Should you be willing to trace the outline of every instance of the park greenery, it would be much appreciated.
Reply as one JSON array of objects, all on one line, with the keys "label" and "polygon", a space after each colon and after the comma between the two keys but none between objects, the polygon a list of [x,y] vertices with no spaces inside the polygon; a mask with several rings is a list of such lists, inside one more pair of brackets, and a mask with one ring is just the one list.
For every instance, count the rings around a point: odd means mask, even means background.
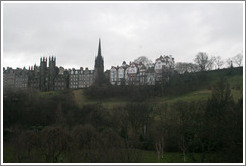
[{"label": "park greenery", "polygon": [[169,81],[164,80],[154,86],[115,86],[107,85],[100,87],[93,86],[87,89],[61,91],[57,92],[39,92],[31,90],[5,93],[3,97],[3,163],[35,163],[54,162],[77,163],[121,163],[168,162],[181,163],[185,162],[206,163],[243,163],[243,67],[209,71],[174,73],[169,74]]}]

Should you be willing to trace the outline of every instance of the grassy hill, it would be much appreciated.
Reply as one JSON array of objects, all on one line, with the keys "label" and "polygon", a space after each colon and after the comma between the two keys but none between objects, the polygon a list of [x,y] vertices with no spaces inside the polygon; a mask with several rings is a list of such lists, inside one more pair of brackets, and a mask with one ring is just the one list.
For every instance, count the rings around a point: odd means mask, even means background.
[{"label": "grassy hill", "polygon": [[[243,96],[243,68],[236,68],[234,72],[228,75],[229,69],[217,70],[206,72],[207,81],[206,82],[203,87],[197,90],[188,92],[188,93],[182,95],[169,97],[155,97],[147,100],[146,102],[149,102],[155,104],[159,104],[165,102],[169,103],[173,103],[179,100],[187,101],[189,102],[191,101],[206,100],[211,96],[212,88],[213,85],[218,81],[221,76],[224,76],[227,80],[230,85],[231,91],[232,94],[235,101],[236,101]],[[128,101],[123,98],[119,97],[115,97],[102,99],[98,100],[94,99],[89,99],[85,96],[84,91],[83,89],[79,89],[77,90],[73,90],[74,99],[78,106],[81,107],[85,104],[94,104],[100,102],[104,106],[109,108],[113,108],[115,106],[126,104]]]},{"label": "grassy hill", "polygon": [[[209,71],[205,73],[206,79],[206,81],[202,87],[196,90],[187,92],[187,93],[178,96],[162,97],[155,97],[151,98],[146,101],[147,102],[155,104],[159,104],[165,102],[169,103],[173,103],[179,100],[188,101],[188,102],[192,101],[207,100],[211,95],[212,90],[212,86],[218,81],[221,76],[224,76],[227,80],[230,85],[231,91],[232,94],[235,101],[236,101],[243,96],[243,68],[241,67],[239,68],[234,68],[232,72],[230,72],[230,69],[226,69]],[[91,104],[102,103],[102,105],[108,108],[113,108],[113,107],[126,104],[129,101],[122,97],[109,97],[102,99],[89,99],[84,93],[84,89],[75,89],[77,90],[72,90],[72,95],[73,93],[74,100],[76,103],[80,108],[84,105],[87,104]],[[58,95],[63,92],[58,92],[52,91],[50,92],[42,92],[37,95],[40,97],[50,97],[48,96]]]}]

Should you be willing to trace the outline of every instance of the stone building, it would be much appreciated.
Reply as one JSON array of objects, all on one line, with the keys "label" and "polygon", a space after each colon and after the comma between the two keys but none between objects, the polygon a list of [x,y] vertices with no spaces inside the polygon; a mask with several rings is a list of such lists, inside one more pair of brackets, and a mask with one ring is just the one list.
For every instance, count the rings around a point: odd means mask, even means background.
[{"label": "stone building", "polygon": [[117,67],[113,66],[111,67],[110,72],[110,83],[113,85],[121,85],[124,81],[125,85],[154,85],[159,82],[163,81],[164,74],[166,71],[170,71],[174,70],[174,57],[173,59],[171,55],[169,56],[160,56],[160,57],[156,59],[155,63],[151,64],[146,64],[138,63],[140,64],[130,62],[129,66],[125,61],[124,61],[120,67],[118,65]]},{"label": "stone building", "polygon": [[[49,58],[49,62],[48,75],[45,77],[48,78],[48,89],[49,91],[53,91],[54,89],[55,77],[58,75],[59,71],[59,70],[56,66],[56,57],[52,57],[54,56],[50,57]],[[62,76],[59,77],[62,78]]]},{"label": "stone building", "polygon": [[3,72],[3,84],[4,90],[13,89],[15,88],[15,73],[14,69],[13,69],[9,67],[8,66],[6,70],[4,67]]},{"label": "stone building", "polygon": [[13,69],[8,67],[6,70],[4,67],[3,72],[3,84],[4,90],[15,89],[13,90],[26,89],[28,86],[28,70],[24,69],[26,68],[20,69],[22,68]]},{"label": "stone building", "polygon": [[49,58],[49,66],[47,66],[47,58],[43,57],[44,58],[40,58],[40,65],[38,68],[35,64],[34,69],[34,71],[31,67],[31,70],[29,72],[29,87],[31,87],[37,89],[41,91],[51,91],[55,90],[64,89],[67,87],[66,82],[67,82],[66,79],[67,79],[65,75],[59,73],[59,69],[60,68],[56,67],[56,57],[52,57],[54,56],[50,57]]},{"label": "stone building", "polygon": [[56,58],[52,56],[53,57],[49,57],[49,66],[47,66],[47,58],[44,57],[40,58],[40,66],[35,65],[29,68],[28,70],[24,68],[22,69],[19,68],[15,69],[10,68],[4,69],[3,76],[3,85],[4,89],[14,89],[14,90],[30,88],[35,89],[42,91],[64,90],[64,89],[68,88],[68,72],[66,72],[60,68],[56,67]]},{"label": "stone building", "polygon": [[[40,58],[40,66],[39,81],[40,81],[39,85],[40,87],[38,88],[42,91],[48,91],[48,75],[47,62],[47,58],[43,57],[43,58],[44,59]],[[33,78],[29,79],[32,80],[32,79]]]},{"label": "stone building", "polygon": [[20,89],[26,89],[28,86],[28,73],[26,69],[24,67],[23,70],[19,68],[18,67],[15,71],[15,88]]},{"label": "stone building", "polygon": [[95,84],[95,85],[99,86],[105,83],[106,78],[104,72],[104,60],[101,53],[101,40],[99,39],[98,53],[95,59],[94,71],[87,68],[83,69],[84,68],[77,69],[67,70],[62,67],[57,68],[56,63],[56,57],[49,57],[49,59],[42,57],[40,59],[40,66],[29,67],[29,70],[23,69],[14,69],[10,68],[4,69],[3,74],[3,83],[4,89],[8,89],[31,88],[43,91],[63,90],[69,88],[75,89],[80,88],[86,88],[91,86]]},{"label": "stone building", "polygon": [[139,85],[139,69],[138,64],[134,63],[131,63],[130,61],[130,65],[126,68],[126,75],[125,73],[126,77],[126,85]]},{"label": "stone building", "polygon": [[146,70],[147,70],[145,66],[146,65],[142,65],[140,66],[139,67],[139,81],[140,85],[146,85],[147,81],[147,77]]},{"label": "stone building", "polygon": [[55,91],[64,90],[68,88],[68,73],[65,72],[65,74],[58,74],[54,79],[54,89]]},{"label": "stone building", "polygon": [[69,73],[69,88],[74,89],[81,88],[85,88],[89,87],[93,85],[95,81],[95,71],[93,70],[89,70],[87,67],[85,70],[81,67],[80,69],[72,69]]},{"label": "stone building", "polygon": [[79,83],[81,88],[84,88],[92,86],[94,84],[96,77],[95,70],[88,70],[88,68],[84,69],[86,70],[82,70],[80,77]]},{"label": "stone building", "polygon": [[40,59],[40,66],[35,65],[27,70],[25,68],[21,69],[20,68],[14,69],[10,68],[4,69],[3,74],[3,83],[4,89],[16,89],[31,88],[36,89],[42,91],[64,90],[68,88],[74,89],[81,88],[86,88],[92,86],[103,86],[108,83],[110,83],[113,85],[154,85],[159,82],[163,81],[163,79],[169,80],[167,73],[165,76],[165,73],[174,69],[174,58],[171,56],[161,56],[155,60],[155,63],[151,64],[134,63],[130,62],[128,65],[124,60],[121,66],[116,67],[112,66],[111,69],[104,72],[104,59],[102,55],[101,48],[101,41],[99,38],[98,53],[95,59],[94,70],[89,70],[88,68],[72,69],[67,70],[62,67],[57,68],[56,63],[56,57],[49,57],[49,59],[42,57]]},{"label": "stone building", "polygon": [[28,74],[28,87],[31,87],[29,88],[40,90],[40,67],[35,65],[34,64],[34,69],[33,67],[29,67]]},{"label": "stone building", "polygon": [[160,57],[155,60],[155,64],[154,68],[155,72],[155,80],[156,82],[160,82],[164,79],[163,77],[163,73],[168,70],[174,70],[174,59],[171,55],[167,56],[164,55],[164,56],[161,55]]},{"label": "stone building", "polygon": [[117,85],[117,75],[118,71],[117,73],[117,67],[112,66],[110,72],[110,83],[113,85]]},{"label": "stone building", "polygon": [[145,85],[155,85],[155,80],[154,67],[148,67],[146,71],[146,78]]},{"label": "stone building", "polygon": [[87,88],[93,85],[100,86],[103,84],[106,78],[105,74],[104,73],[104,58],[102,57],[101,48],[101,40],[99,39],[98,53],[96,57],[95,58],[94,70],[90,70],[87,68],[85,68],[85,71],[82,66],[80,69],[73,69],[69,71],[69,88],[75,89],[80,88]]},{"label": "stone building", "polygon": [[80,70],[75,70],[73,67],[73,69],[69,71],[69,88],[73,89],[77,89],[78,88],[79,80],[79,74]]},{"label": "stone building", "polygon": [[128,66],[124,60],[122,64],[119,68],[119,66],[116,67],[114,66],[113,65],[109,71],[109,77],[108,79],[112,85],[125,85],[126,83],[126,77],[128,77],[127,72],[126,74],[126,70],[129,66],[129,64]]}]

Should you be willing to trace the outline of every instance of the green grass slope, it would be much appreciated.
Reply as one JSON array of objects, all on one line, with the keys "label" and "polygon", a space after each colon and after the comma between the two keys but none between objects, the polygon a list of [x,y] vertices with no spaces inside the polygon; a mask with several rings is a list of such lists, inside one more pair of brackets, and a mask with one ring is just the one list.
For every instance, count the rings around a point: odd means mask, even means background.
[{"label": "green grass slope", "polygon": [[[243,95],[243,71],[242,73],[243,68],[236,68],[236,72],[229,74],[228,75],[229,69],[217,70],[206,72],[207,80],[204,87],[198,90],[189,92],[185,94],[179,96],[171,97],[158,97],[152,98],[146,101],[155,104],[157,104],[165,102],[170,103],[174,103],[179,100],[181,100],[189,102],[193,101],[206,100],[210,97],[212,92],[212,88],[211,87],[218,81],[221,76],[224,76],[227,80],[230,85],[231,91],[232,94],[235,101],[239,100]],[[101,103],[105,106],[111,108],[115,106],[122,105],[127,103],[127,101],[122,98],[119,97],[115,98],[108,98],[101,100],[91,100],[87,99],[83,92],[83,88],[78,90],[74,90],[73,92],[74,96],[74,100],[75,100],[79,107],[83,106],[84,104]]]},{"label": "green grass slope", "polygon": [[[152,103],[155,104],[159,104],[164,102],[172,104],[179,100],[181,100],[189,102],[193,101],[206,100],[210,97],[212,92],[212,88],[211,87],[218,81],[221,76],[223,76],[227,79],[229,84],[230,84],[231,92],[235,101],[239,100],[243,95],[243,69],[242,67],[240,68],[235,68],[233,73],[229,73],[230,69],[217,70],[206,72],[206,76],[207,78],[204,86],[201,88],[197,90],[188,92],[188,93],[179,96],[171,97],[155,97],[147,100],[146,102]],[[80,109],[83,105],[90,104],[102,103],[102,105],[108,108],[112,108],[116,106],[125,105],[128,101],[123,98],[119,97],[115,97],[102,99],[98,100],[94,99],[88,99],[84,93],[84,89],[79,89],[75,90],[72,90],[72,95],[73,93],[74,100],[77,105]],[[43,92],[39,93],[38,97],[49,97],[54,95],[58,95],[63,92],[56,92],[52,91],[50,92]]]}]

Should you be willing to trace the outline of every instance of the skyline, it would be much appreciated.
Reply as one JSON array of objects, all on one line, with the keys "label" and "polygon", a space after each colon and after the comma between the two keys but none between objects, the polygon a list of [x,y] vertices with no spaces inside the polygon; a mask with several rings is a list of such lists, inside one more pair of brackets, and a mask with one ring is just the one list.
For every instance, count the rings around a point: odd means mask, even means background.
[{"label": "skyline", "polygon": [[153,61],[161,55],[173,55],[175,62],[192,62],[198,52],[207,52],[209,56],[221,56],[224,60],[244,51],[243,30],[243,13],[244,3],[141,3],[54,3],[8,3],[4,2],[2,6],[3,12],[3,36],[3,67],[23,68],[39,64],[40,57],[56,56],[57,60],[57,67],[61,66],[65,68],[86,68],[93,69],[95,57],[97,55],[98,41],[100,37],[102,41],[102,55],[104,59],[105,70],[109,69],[113,66],[121,65],[123,61],[129,62],[134,60],[140,56],[145,56]]}]

